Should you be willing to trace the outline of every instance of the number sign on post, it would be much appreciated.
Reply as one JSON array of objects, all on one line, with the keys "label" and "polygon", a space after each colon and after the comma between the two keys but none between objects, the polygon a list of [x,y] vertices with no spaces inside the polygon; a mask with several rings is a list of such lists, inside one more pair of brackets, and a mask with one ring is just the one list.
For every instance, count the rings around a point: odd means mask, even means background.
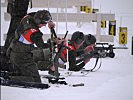
[{"label": "number sign on post", "polygon": [[119,44],[127,44],[127,27],[120,27],[119,30]]}]

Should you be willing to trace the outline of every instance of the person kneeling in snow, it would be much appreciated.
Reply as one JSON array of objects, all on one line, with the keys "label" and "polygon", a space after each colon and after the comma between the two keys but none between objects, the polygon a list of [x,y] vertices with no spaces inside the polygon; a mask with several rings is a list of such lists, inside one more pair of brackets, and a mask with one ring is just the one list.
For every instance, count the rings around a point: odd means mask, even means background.
[{"label": "person kneeling in snow", "polygon": [[41,81],[38,71],[38,68],[33,58],[33,55],[32,50],[34,50],[35,49],[34,44],[40,49],[44,49],[49,48],[49,45],[44,43],[42,38],[43,34],[39,29],[47,24],[49,28],[52,28],[56,25],[52,22],[52,18],[49,12],[50,11],[44,10],[39,10],[39,11],[28,14],[22,19],[15,33],[15,37],[9,47],[7,51],[7,55],[10,57],[11,63],[12,63],[17,67],[18,73],[18,74],[14,76],[10,76],[11,80],[21,81],[30,82],[36,82],[40,83]]}]

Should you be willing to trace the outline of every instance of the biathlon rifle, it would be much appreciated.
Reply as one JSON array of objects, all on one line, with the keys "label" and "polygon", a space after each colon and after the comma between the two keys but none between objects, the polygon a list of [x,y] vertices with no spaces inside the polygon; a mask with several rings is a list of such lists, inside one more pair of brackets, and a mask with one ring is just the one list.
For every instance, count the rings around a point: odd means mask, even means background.
[{"label": "biathlon rifle", "polygon": [[[59,56],[61,52],[63,47],[64,47],[64,41],[62,41],[58,50],[58,52],[56,52],[55,56],[53,55],[54,56],[53,61],[55,68],[55,75],[58,79],[59,76],[58,67],[58,62]],[[55,32],[54,28],[52,28],[51,31],[52,35],[51,33],[51,37],[52,39],[54,35],[55,38],[58,38]],[[68,31],[67,31],[64,37],[64,39],[65,39],[68,33]]]},{"label": "biathlon rifle", "polygon": [[113,47],[115,46],[107,43],[96,43],[96,46],[94,47],[94,51],[98,52],[100,56],[100,57],[104,58],[107,57],[114,58],[115,56],[114,49],[129,49],[126,47]]}]

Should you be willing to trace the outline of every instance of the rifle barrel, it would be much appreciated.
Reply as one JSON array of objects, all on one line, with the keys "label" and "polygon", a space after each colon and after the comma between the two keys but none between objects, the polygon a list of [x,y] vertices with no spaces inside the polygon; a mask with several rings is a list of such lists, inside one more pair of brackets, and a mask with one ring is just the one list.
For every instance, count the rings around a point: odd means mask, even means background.
[{"label": "rifle barrel", "polygon": [[64,39],[65,39],[68,33],[68,31],[66,31],[66,33],[64,37]]},{"label": "rifle barrel", "polygon": [[113,49],[129,49],[126,47],[113,47]]}]

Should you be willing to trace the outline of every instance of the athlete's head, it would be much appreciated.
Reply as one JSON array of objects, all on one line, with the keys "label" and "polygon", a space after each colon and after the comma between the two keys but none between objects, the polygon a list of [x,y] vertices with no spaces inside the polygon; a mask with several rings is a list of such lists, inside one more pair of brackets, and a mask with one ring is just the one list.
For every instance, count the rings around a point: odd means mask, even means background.
[{"label": "athlete's head", "polygon": [[44,26],[45,25],[52,20],[52,18],[49,12],[50,11],[44,10],[40,10],[36,12],[34,16],[35,23],[39,26],[42,26],[40,25]]},{"label": "athlete's head", "polygon": [[96,39],[94,35],[88,34],[89,35],[85,35],[85,40],[83,44],[85,47],[91,45],[91,44],[95,44],[96,43]]},{"label": "athlete's head", "polygon": [[83,44],[84,40],[84,36],[83,32],[77,31],[73,33],[71,39],[71,40],[74,44],[76,48],[78,48]]}]

